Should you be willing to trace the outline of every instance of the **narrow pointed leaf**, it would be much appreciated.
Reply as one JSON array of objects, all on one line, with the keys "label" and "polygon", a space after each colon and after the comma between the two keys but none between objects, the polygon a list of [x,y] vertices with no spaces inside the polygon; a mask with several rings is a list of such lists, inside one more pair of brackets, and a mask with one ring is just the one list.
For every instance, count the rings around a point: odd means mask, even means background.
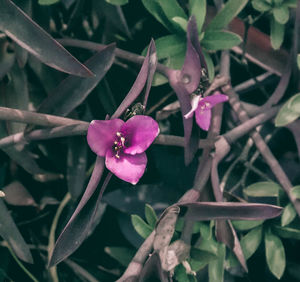
[{"label": "narrow pointed leaf", "polygon": [[161,264],[160,256],[159,256],[157,252],[155,252],[149,257],[144,266],[139,276],[139,280],[137,281],[157,281],[166,282],[170,281],[168,277],[168,272],[163,271]]},{"label": "narrow pointed leaf", "polygon": [[281,278],[284,272],[286,264],[285,253],[285,252],[281,239],[277,236],[273,234],[269,229],[265,233],[265,247],[267,266],[268,264],[269,269],[276,278],[279,279]]},{"label": "narrow pointed leaf", "polygon": [[144,61],[139,73],[134,83],[129,92],[112,116],[112,119],[120,117],[125,110],[133,103],[140,94],[147,82],[145,97],[147,96],[150,90],[150,86],[152,82],[153,75],[155,70],[157,61],[155,44],[153,40],[151,40],[148,50],[147,54]]},{"label": "narrow pointed leaf", "polygon": [[56,242],[49,264],[50,267],[55,265],[63,260],[75,251],[80,245],[86,237],[92,222],[93,217],[98,207],[99,202],[98,195],[100,193],[95,193],[103,172],[104,168],[104,159],[100,157],[97,157],[96,163],[91,177],[87,187],[76,209],[65,227]]},{"label": "narrow pointed leaf", "polygon": [[226,202],[192,202],[188,203],[181,203],[176,205],[180,207],[184,206],[188,208],[187,218],[191,220],[206,220],[219,219],[242,220],[258,220],[272,218],[279,216],[282,212],[282,208],[277,206],[265,204],[261,204]]},{"label": "narrow pointed leaf", "polygon": [[27,15],[10,0],[0,0],[0,30],[4,31],[8,36],[23,48],[35,56],[44,63],[58,70],[75,75],[82,76],[91,76],[92,72],[82,64],[38,25]]},{"label": "narrow pointed leaf", "polygon": [[245,259],[239,239],[234,228],[229,220],[217,220],[216,223],[216,237],[218,241],[223,243],[231,249],[234,253],[242,266],[247,273],[248,270]]},{"label": "narrow pointed leaf", "polygon": [[238,35],[234,33],[227,31],[208,31],[210,32],[205,32],[204,38],[201,42],[202,45],[205,49],[213,51],[230,49],[235,46],[239,45],[242,41],[241,37]]},{"label": "narrow pointed leaf", "polygon": [[58,87],[54,90],[52,95],[45,99],[37,111],[45,113],[50,113],[54,115],[66,116],[85,100],[89,94],[96,86],[99,82],[105,75],[110,68],[112,64],[114,59],[114,55],[115,45],[113,44],[108,46],[104,49],[97,53],[86,62],[86,65],[95,73],[94,77],[85,78],[81,78],[73,76],[70,76],[63,80]]},{"label": "narrow pointed leaf", "polygon": [[137,215],[132,215],[131,217],[131,221],[133,226],[138,234],[145,239],[150,235],[153,230],[142,218]]},{"label": "narrow pointed leaf", "polygon": [[193,119],[191,118],[187,119],[183,116],[190,111],[191,107],[190,98],[190,94],[195,91],[199,84],[200,80],[200,76],[201,68],[206,66],[199,42],[196,22],[194,17],[191,17],[188,23],[187,34],[187,47],[185,59],[183,66],[181,71],[175,70],[170,70],[168,73],[169,82],[171,86],[175,91],[179,101],[183,120],[185,143],[184,150],[185,148],[185,164],[188,165],[192,160],[198,148],[198,140],[195,128],[193,132]]},{"label": "narrow pointed leaf", "polygon": [[10,214],[2,200],[1,198],[0,201],[0,236],[5,240],[6,240],[13,250],[16,255],[22,260],[29,263],[33,263],[33,259],[31,255],[30,250],[23,238],[17,227]]},{"label": "narrow pointed leaf", "polygon": [[205,20],[206,12],[206,0],[190,0],[189,3],[189,8],[190,16],[194,15],[196,19],[198,32],[200,33],[202,29]]},{"label": "narrow pointed leaf", "polygon": [[67,160],[67,173],[68,189],[74,201],[80,196],[83,191],[85,183],[86,172],[87,158],[87,146],[85,137],[77,136],[79,137],[73,137],[69,139],[69,144]]},{"label": "narrow pointed leaf", "polygon": [[157,220],[157,216],[154,210],[151,206],[152,205],[146,204],[145,207],[145,216],[148,223],[152,228],[154,228],[156,224]]}]

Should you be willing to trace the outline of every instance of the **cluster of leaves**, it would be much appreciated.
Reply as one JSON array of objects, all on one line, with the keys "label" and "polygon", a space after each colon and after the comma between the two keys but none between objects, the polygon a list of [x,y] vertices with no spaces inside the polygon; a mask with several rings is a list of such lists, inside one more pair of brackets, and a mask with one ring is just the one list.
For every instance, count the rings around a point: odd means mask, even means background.
[{"label": "cluster of leaves", "polygon": [[[119,46],[146,55],[149,39],[154,31],[147,24],[164,28],[155,39],[158,61],[170,69],[181,69],[185,59],[188,18],[194,14],[210,82],[212,82],[219,67],[220,51],[234,48],[243,41],[241,36],[228,30],[227,25],[246,8],[259,18],[270,20],[271,31],[270,42],[275,50],[283,44],[285,24],[289,21],[289,9],[296,8],[296,1],[254,0],[228,0],[217,14],[212,1],[200,0],[179,1],[173,0],[142,0],[140,4],[133,0],[109,0],[103,1],[59,0],[20,1],[0,0],[0,106],[12,109],[29,110],[88,122],[93,119],[104,119],[116,111],[125,95],[136,75],[136,70],[129,62],[143,64],[139,56],[116,49],[114,45],[102,45],[94,42],[109,43],[116,41]],[[18,124],[1,117],[0,130],[1,161],[0,166],[0,198],[0,234],[2,238],[0,256],[1,279],[23,280],[26,274],[32,281],[43,280],[50,274],[51,279],[72,280],[76,279],[110,281],[121,275],[142,243],[153,231],[158,233],[164,214],[192,185],[197,167],[196,158],[188,167],[184,166],[183,149],[166,146],[155,146],[149,150],[148,172],[135,189],[123,182],[113,178],[100,206],[96,181],[92,174],[93,189],[85,203],[79,205],[80,216],[63,242],[64,246],[56,249],[60,261],[74,251],[86,236],[90,236],[86,244],[71,259],[67,259],[59,269],[46,267],[57,236],[74,210],[86,186],[87,181],[94,167],[103,169],[88,150],[85,137],[76,136],[79,124],[56,124],[53,131],[26,125],[26,120]],[[242,202],[240,206],[222,206],[223,203],[187,203],[175,206],[191,212],[175,218],[176,224],[166,247],[173,250],[180,246],[187,250],[174,267],[174,278],[178,281],[197,281],[196,275],[204,275],[211,282],[222,282],[229,273],[232,280],[237,276],[246,277],[240,263],[244,257],[249,265],[249,274],[254,280],[269,274],[255,273],[250,261],[267,266],[276,279],[300,278],[294,270],[300,265],[294,257],[294,246],[299,246],[300,224],[295,208],[278,184],[270,180],[271,174],[264,162],[251,147],[245,151],[245,139],[236,144],[225,163],[220,166],[220,175],[224,175],[227,201]],[[149,113],[168,112],[159,122],[162,134],[181,135],[181,121],[175,109],[171,114],[163,108],[177,100],[166,93],[170,90],[167,77],[155,73],[150,104],[154,109]],[[287,100],[277,115],[274,125],[289,127],[298,143],[296,122],[300,115],[299,106],[299,93]],[[218,220],[231,219],[235,243],[240,240],[240,257],[216,237]],[[284,164],[290,161],[292,166],[299,168],[299,161],[294,144],[286,145],[284,152],[276,139],[272,147]],[[195,221],[192,230],[192,245],[183,244],[181,238],[186,229],[184,219]],[[72,47],[80,46],[82,50],[71,49],[73,56],[54,37],[83,39],[68,42]],[[280,209],[267,205],[243,206],[244,201],[276,204],[284,208],[280,218],[265,220],[280,213]],[[6,136],[24,136],[23,143],[5,147]],[[232,127],[236,121],[235,114],[224,116],[224,133]],[[250,95],[244,99],[256,106],[264,99],[247,89]],[[240,75],[242,80],[249,79],[249,73],[240,72],[242,64],[232,66],[232,74]],[[150,89],[146,77],[138,76],[136,85]],[[149,59],[155,53],[151,44],[150,49],[142,74],[148,73]],[[300,186],[293,186],[290,196],[300,200]],[[45,139],[70,136],[60,139],[30,142],[42,132]],[[293,170],[286,166],[294,185],[299,181]],[[264,136],[272,135],[272,124],[264,126]],[[272,86],[259,86],[267,96],[273,90]],[[128,24],[130,13],[136,6],[141,13],[135,13],[132,21]],[[240,162],[244,172],[240,182],[240,167],[236,166]],[[293,154],[293,160],[283,153]],[[152,269],[149,262],[144,269]],[[262,72],[253,67],[255,74]],[[81,134],[87,132],[85,124]],[[10,271],[18,266],[18,272]],[[106,179],[101,184],[108,185]],[[256,219],[246,221],[241,218]]]},{"label": "cluster of leaves", "polygon": [[289,12],[289,8],[297,8],[297,0],[252,0],[252,5],[254,9],[261,13],[265,13],[270,15],[270,33],[271,43],[274,49],[279,49],[283,42],[285,33],[285,24],[288,22],[290,14]]}]

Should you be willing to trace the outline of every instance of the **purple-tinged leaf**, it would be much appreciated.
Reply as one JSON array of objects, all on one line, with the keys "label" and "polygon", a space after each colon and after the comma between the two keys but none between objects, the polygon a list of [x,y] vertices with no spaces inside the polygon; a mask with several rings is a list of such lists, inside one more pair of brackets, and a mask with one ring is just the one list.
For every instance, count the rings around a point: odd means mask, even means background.
[{"label": "purple-tinged leaf", "polygon": [[196,134],[192,135],[193,125],[193,119],[185,119],[184,116],[186,114],[190,111],[191,107],[190,98],[191,100],[190,94],[197,89],[200,81],[201,75],[201,71],[202,67],[206,67],[205,61],[199,43],[197,28],[197,25],[194,17],[191,17],[188,23],[187,32],[187,47],[185,59],[184,64],[181,70],[169,70],[168,73],[169,83],[176,93],[180,104],[183,120],[185,143],[185,161],[186,165],[191,162],[198,148],[197,147],[198,138],[197,138]]},{"label": "purple-tinged leaf", "polygon": [[87,149],[86,138],[81,136],[69,138],[68,142],[69,146],[68,148],[67,167],[67,173],[68,189],[71,195],[73,200],[75,200],[81,195],[83,190],[85,187],[85,179],[87,159]]},{"label": "purple-tinged leaf", "polygon": [[188,208],[187,219],[192,220],[213,220],[217,219],[240,220],[257,220],[273,218],[278,216],[282,213],[282,208],[277,206],[265,204],[246,203],[224,202],[188,202],[186,203],[175,204],[180,207],[184,206]]},{"label": "purple-tinged leaf", "polygon": [[37,205],[31,194],[28,191],[21,183],[17,181],[14,181],[1,189],[5,192],[5,197],[4,199],[8,204],[18,206],[34,206],[36,207]]},{"label": "purple-tinged leaf", "polygon": [[146,57],[145,58],[143,64],[137,77],[134,83],[129,92],[110,119],[119,118],[123,113],[136,99],[139,96],[145,85],[147,82],[145,97],[145,102],[147,102],[147,99],[156,66],[157,61],[156,54],[155,44],[153,40],[151,40]]},{"label": "purple-tinged leaf", "polygon": [[13,40],[23,48],[35,56],[44,63],[58,70],[75,75],[82,76],[91,76],[92,72],[82,64],[38,25],[27,15],[10,0],[0,0],[0,29],[4,32]]},{"label": "purple-tinged leaf", "polygon": [[49,264],[50,267],[55,265],[63,260],[75,251],[80,245],[86,237],[93,220],[93,217],[97,209],[100,200],[99,193],[95,193],[96,190],[102,176],[104,168],[104,158],[100,157],[97,157],[94,169],[91,177],[87,187],[76,209],[65,227],[57,240],[53,251],[51,257]]},{"label": "purple-tinged leaf", "polygon": [[[18,145],[20,146],[14,146],[6,148],[2,148],[1,150],[3,150],[9,157],[11,159],[14,161],[30,174],[43,174],[46,172],[40,168],[34,158],[32,153],[23,145]],[[0,138],[3,138],[7,136],[7,132],[4,123],[0,123]]]},{"label": "purple-tinged leaf", "polygon": [[223,243],[229,247],[234,253],[242,266],[246,272],[248,272],[248,268],[247,267],[245,258],[242,250],[241,245],[235,230],[229,220],[217,220],[216,223],[216,237],[218,241]]},{"label": "purple-tinged leaf", "polygon": [[149,257],[144,266],[139,276],[139,280],[137,280],[141,282],[152,281],[158,281],[167,282],[169,281],[168,276],[168,272],[167,272],[162,269],[161,264],[160,258],[157,252],[155,252]]},{"label": "purple-tinged leaf", "polygon": [[113,62],[114,58],[115,45],[111,44],[104,49],[97,53],[88,60],[86,61],[86,65],[95,73],[95,77],[82,78],[71,76],[68,77],[60,83],[58,87],[54,90],[52,95],[45,99],[38,109],[39,112],[50,113],[55,115],[66,116],[85,100],[89,94],[96,86],[99,82],[105,75],[110,68]]},{"label": "purple-tinged leaf", "polygon": [[22,260],[29,263],[33,263],[33,259],[31,255],[30,250],[23,238],[16,225],[5,205],[2,200],[1,198],[0,200],[0,236],[6,241],[7,241],[17,256]]}]

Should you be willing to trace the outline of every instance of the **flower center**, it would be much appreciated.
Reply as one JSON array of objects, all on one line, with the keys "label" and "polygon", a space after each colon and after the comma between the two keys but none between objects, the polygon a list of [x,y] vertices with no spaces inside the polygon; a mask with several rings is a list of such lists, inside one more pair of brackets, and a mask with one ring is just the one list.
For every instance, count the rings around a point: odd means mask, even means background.
[{"label": "flower center", "polygon": [[114,142],[113,149],[115,152],[115,157],[119,159],[120,157],[119,152],[120,154],[120,152],[123,148],[125,145],[125,138],[121,132],[117,132],[116,134],[116,138]]},{"label": "flower center", "polygon": [[200,107],[200,111],[203,112],[208,109],[210,109],[211,105],[209,102],[205,102],[201,104]]}]

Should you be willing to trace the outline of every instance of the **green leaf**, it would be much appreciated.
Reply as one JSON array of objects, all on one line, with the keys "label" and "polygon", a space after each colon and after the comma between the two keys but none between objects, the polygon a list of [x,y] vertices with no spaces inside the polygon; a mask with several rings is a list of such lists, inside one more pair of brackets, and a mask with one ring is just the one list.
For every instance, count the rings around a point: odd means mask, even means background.
[{"label": "green leaf", "polygon": [[240,242],[246,260],[250,258],[255,252],[259,246],[261,242],[262,238],[262,226],[258,226],[252,230],[243,237],[242,238]]},{"label": "green leaf", "polygon": [[260,12],[265,12],[271,9],[272,7],[271,5],[263,0],[255,0],[251,1],[251,3],[254,9]]},{"label": "green leaf", "polygon": [[300,54],[297,54],[297,64],[299,70],[300,68]]},{"label": "green leaf", "polygon": [[273,14],[276,21],[281,24],[286,24],[289,18],[289,12],[288,7],[282,6],[278,7],[275,7],[273,10]]},{"label": "green leaf", "polygon": [[271,43],[272,47],[276,50],[279,49],[283,42],[284,36],[284,31],[285,26],[284,25],[279,23],[272,17],[271,20],[271,35],[270,33],[271,39]]},{"label": "green leaf", "polygon": [[209,225],[205,223],[201,222],[200,223],[200,227],[199,225],[201,237],[207,239],[211,239],[212,237],[212,227]]},{"label": "green leaf", "polygon": [[208,269],[209,275],[209,282],[223,282],[224,278],[224,267],[226,250],[225,245],[219,243],[218,250],[218,259],[213,261],[209,263]]},{"label": "green leaf", "polygon": [[119,6],[127,4],[129,1],[127,0],[104,0],[108,3],[114,5],[119,5]]},{"label": "green leaf", "polygon": [[276,278],[279,279],[281,278],[284,272],[286,264],[285,253],[285,252],[281,239],[277,236],[272,233],[270,229],[265,232],[265,247],[267,266],[268,264],[269,269]]},{"label": "green leaf", "polygon": [[59,2],[61,0],[38,0],[38,4],[41,5],[51,5]]},{"label": "green leaf", "polygon": [[157,221],[157,217],[156,214],[154,210],[151,206],[152,205],[146,204],[145,207],[145,216],[148,223],[152,228],[156,228],[155,227]]},{"label": "green leaf", "polygon": [[131,221],[133,226],[138,234],[145,239],[150,235],[153,230],[140,216],[136,215],[131,215]]},{"label": "green leaf", "polygon": [[146,9],[163,25],[171,32],[174,33],[182,33],[182,31],[178,24],[171,20],[175,17],[180,17],[186,19],[188,19],[187,18],[184,12],[176,0],[167,0],[169,1],[161,0],[142,0],[142,2]]},{"label": "green leaf", "polygon": [[239,13],[245,6],[247,4],[248,0],[229,0],[225,5],[222,10],[218,13],[208,25],[206,29],[206,31],[210,31],[224,28],[232,21],[234,17],[236,17]]},{"label": "green leaf", "polygon": [[289,102],[288,107],[290,110],[296,113],[300,114],[300,93],[298,93],[291,97],[288,101]]},{"label": "green leaf", "polygon": [[201,31],[205,20],[206,12],[206,0],[189,0],[189,12],[190,16],[194,15],[196,19],[198,32],[199,34]]},{"label": "green leaf", "polygon": [[291,191],[291,193],[295,198],[300,199],[300,185],[293,187]]},{"label": "green leaf", "polygon": [[242,231],[249,230],[258,226],[262,225],[264,221],[265,220],[250,220],[252,221],[244,220],[233,220],[235,221],[231,221],[235,229]]},{"label": "green leaf", "polygon": [[255,197],[278,197],[279,193],[279,192],[281,189],[280,185],[276,184],[278,183],[270,182],[258,182],[251,185],[244,189],[244,193],[248,196]]},{"label": "green leaf", "polygon": [[[158,61],[163,64],[170,68],[177,69],[181,69],[184,61],[185,55],[186,44],[184,39],[180,36],[174,35],[168,35],[155,40]],[[168,82],[167,78],[166,78],[160,74],[156,73],[154,77],[152,85],[155,86],[161,85]],[[142,53],[142,55],[145,55],[147,51],[147,48],[145,48]]]},{"label": "green leaf", "polygon": [[242,40],[240,36],[234,33],[227,31],[208,31],[210,32],[205,32],[203,40],[201,42],[202,45],[205,49],[213,51],[220,50],[224,50],[229,49],[235,46],[241,44]]},{"label": "green leaf", "polygon": [[296,216],[296,211],[294,207],[293,208],[293,204],[289,203],[284,209],[281,218],[281,226],[285,226],[289,224],[289,223],[293,221]]},{"label": "green leaf", "polygon": [[122,247],[105,247],[104,250],[107,254],[116,260],[122,265],[126,268],[132,259],[136,251],[130,248]]},{"label": "green leaf", "polygon": [[193,271],[197,272],[198,271],[204,267],[209,263],[212,261],[216,260],[218,257],[210,252],[205,251],[197,249],[198,248],[192,248],[190,254],[191,258],[189,262]]},{"label": "green leaf", "polygon": [[282,6],[285,6],[291,8],[297,8],[297,0],[285,0],[282,4]]},{"label": "green leaf", "polygon": [[277,127],[284,126],[292,122],[297,119],[300,115],[299,109],[300,101],[300,92],[289,99],[282,107],[278,113],[275,119],[275,126]]},{"label": "green leaf", "polygon": [[[178,220],[176,222],[175,229],[176,231],[181,232],[183,230],[184,224],[184,219],[182,218],[178,218]],[[198,222],[195,222],[193,227],[192,234],[196,234],[199,233],[200,224],[202,223]]]},{"label": "green leaf", "polygon": [[211,57],[208,52],[203,51],[204,58],[206,63],[208,72],[209,82],[212,82],[214,78],[215,74],[215,70],[213,61]]},{"label": "green leaf", "polygon": [[300,240],[300,230],[298,229],[287,227],[283,227],[275,225],[273,229],[276,234],[283,238],[292,239]]},{"label": "green leaf", "polygon": [[187,24],[188,24],[187,20],[181,17],[176,17],[172,18],[172,20],[173,21],[180,26],[182,30],[186,32],[187,28]]}]

